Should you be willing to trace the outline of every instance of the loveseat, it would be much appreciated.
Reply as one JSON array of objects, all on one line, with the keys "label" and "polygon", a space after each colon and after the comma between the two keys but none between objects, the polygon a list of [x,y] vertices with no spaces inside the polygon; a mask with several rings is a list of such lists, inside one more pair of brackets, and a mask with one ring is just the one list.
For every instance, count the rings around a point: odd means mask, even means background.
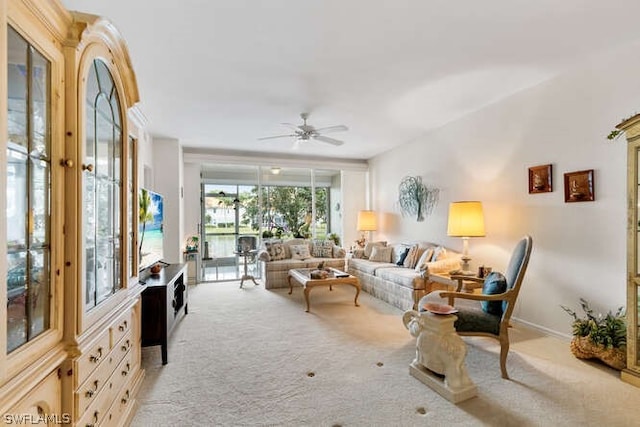
[{"label": "loveseat", "polygon": [[417,309],[418,302],[425,295],[434,290],[447,289],[446,286],[429,280],[429,273],[439,273],[451,271],[460,267],[461,254],[430,242],[400,243],[387,245],[387,242],[370,242],[362,249],[355,250],[348,262],[348,272],[359,279],[363,290],[380,299],[402,310]]},{"label": "loveseat", "polygon": [[306,268],[316,268],[320,263],[324,263],[324,267],[332,267],[344,271],[346,251],[329,240],[290,239],[285,241],[279,240],[264,241],[258,253],[258,258],[266,289],[281,288],[288,287],[288,273],[289,269]]}]

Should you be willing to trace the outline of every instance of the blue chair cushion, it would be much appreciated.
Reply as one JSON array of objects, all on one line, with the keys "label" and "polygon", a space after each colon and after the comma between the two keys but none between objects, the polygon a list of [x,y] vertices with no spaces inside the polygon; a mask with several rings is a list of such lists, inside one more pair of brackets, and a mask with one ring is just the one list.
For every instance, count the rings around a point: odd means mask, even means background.
[{"label": "blue chair cushion", "polygon": [[[488,295],[492,295],[504,293],[507,288],[507,282],[505,277],[503,274],[496,272],[491,272],[485,279],[482,290],[482,294]],[[482,310],[489,314],[500,316],[503,314],[503,301],[482,301],[481,304]]]}]

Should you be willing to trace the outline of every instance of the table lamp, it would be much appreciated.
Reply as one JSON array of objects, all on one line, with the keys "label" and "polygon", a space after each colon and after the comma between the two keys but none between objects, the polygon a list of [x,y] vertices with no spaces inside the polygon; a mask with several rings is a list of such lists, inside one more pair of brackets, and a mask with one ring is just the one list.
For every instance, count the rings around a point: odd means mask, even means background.
[{"label": "table lamp", "polygon": [[473,274],[468,263],[471,259],[468,254],[468,242],[470,237],[485,237],[484,219],[482,203],[478,201],[459,201],[450,203],[449,209],[448,226],[447,235],[454,237],[461,237],[463,241],[463,250],[461,268],[463,274]]},{"label": "table lamp", "polygon": [[361,247],[364,247],[366,240],[365,236],[365,232],[376,231],[377,229],[377,222],[376,213],[371,210],[362,210],[358,212],[357,223],[357,230],[362,232],[360,239],[355,242]]}]

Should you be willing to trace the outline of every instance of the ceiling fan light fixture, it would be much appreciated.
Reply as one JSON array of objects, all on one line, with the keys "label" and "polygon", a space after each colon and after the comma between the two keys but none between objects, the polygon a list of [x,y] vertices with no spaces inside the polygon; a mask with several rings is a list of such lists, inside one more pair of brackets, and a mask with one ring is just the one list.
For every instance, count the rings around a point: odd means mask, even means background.
[{"label": "ceiling fan light fixture", "polygon": [[268,140],[282,138],[288,138],[293,137],[294,141],[292,149],[297,150],[299,147],[301,142],[313,141],[317,141],[337,146],[344,145],[343,141],[325,136],[324,133],[347,131],[349,128],[344,125],[334,125],[321,128],[317,128],[307,123],[308,113],[301,113],[300,116],[304,122],[298,126],[290,123],[281,123],[294,131],[290,134],[260,137],[258,140]]}]

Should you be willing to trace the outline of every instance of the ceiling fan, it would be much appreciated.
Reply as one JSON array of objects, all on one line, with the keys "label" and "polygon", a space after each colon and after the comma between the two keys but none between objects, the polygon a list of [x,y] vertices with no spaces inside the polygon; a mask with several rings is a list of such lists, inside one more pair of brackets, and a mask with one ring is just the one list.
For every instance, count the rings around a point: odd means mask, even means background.
[{"label": "ceiling fan", "polygon": [[306,123],[310,113],[301,113],[300,116],[304,122],[300,125],[296,125],[289,123],[283,123],[281,124],[292,129],[294,133],[288,134],[264,137],[258,138],[258,140],[265,140],[291,137],[296,138],[296,142],[314,140],[331,144],[337,146],[341,146],[344,142],[340,140],[324,136],[325,133],[347,131],[348,127],[344,125],[338,125],[320,128],[316,128],[313,126]]}]

